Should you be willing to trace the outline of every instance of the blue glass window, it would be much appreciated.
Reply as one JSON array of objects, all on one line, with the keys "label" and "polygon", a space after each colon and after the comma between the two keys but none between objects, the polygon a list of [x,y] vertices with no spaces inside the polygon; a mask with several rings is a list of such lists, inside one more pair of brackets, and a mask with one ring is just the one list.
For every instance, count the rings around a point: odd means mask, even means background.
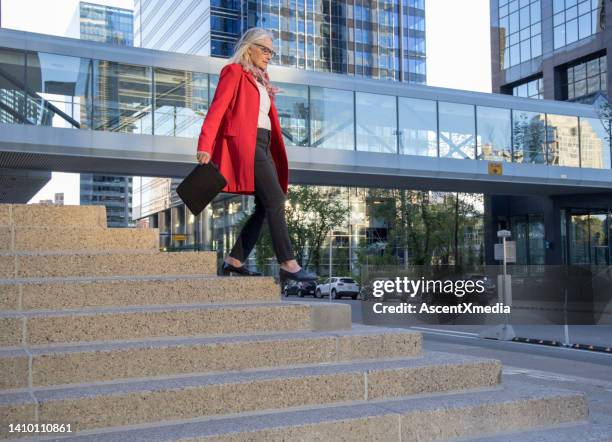
[{"label": "blue glass window", "polygon": [[596,0],[579,0],[553,0],[553,24],[554,28],[553,37],[553,43],[554,49],[558,49],[564,46],[588,37],[602,30],[604,25],[600,20],[602,13],[603,3]]},{"label": "blue glass window", "polygon": [[532,59],[541,55],[541,5],[540,0],[521,0],[520,3],[517,1],[510,2],[507,6],[500,4],[499,15],[500,40],[502,48],[500,52],[501,59],[500,64],[504,69]]}]

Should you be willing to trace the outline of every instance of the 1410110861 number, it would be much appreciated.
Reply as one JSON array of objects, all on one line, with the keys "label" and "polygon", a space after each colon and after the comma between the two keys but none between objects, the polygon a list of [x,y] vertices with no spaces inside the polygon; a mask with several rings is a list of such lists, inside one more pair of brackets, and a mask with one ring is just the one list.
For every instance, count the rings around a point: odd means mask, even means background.
[{"label": "1410110861 number", "polygon": [[9,433],[71,433],[72,431],[71,424],[44,423],[28,424],[20,423],[22,424],[9,424]]}]

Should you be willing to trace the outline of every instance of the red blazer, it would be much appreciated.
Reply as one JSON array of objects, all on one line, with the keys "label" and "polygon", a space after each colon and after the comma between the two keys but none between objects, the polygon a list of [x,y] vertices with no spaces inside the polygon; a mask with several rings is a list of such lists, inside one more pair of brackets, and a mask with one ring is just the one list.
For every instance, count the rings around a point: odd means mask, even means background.
[{"label": "red blazer", "polygon": [[[211,153],[211,159],[228,182],[222,191],[231,193],[254,194],[254,160],[260,99],[256,81],[252,74],[244,70],[240,63],[232,63],[223,67],[214,97],[202,126],[196,150]],[[276,167],[279,182],[283,192],[287,194],[288,178],[288,162],[275,103],[271,100],[269,115],[271,123],[271,136],[270,151]]]}]

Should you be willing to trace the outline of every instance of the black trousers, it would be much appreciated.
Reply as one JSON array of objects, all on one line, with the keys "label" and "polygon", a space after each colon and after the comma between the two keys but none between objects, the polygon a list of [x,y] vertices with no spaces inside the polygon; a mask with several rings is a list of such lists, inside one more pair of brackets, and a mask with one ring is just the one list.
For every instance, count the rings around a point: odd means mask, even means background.
[{"label": "black trousers", "polygon": [[257,242],[265,218],[267,218],[274,250],[279,263],[294,259],[293,249],[289,238],[285,215],[285,195],[279,183],[275,166],[270,151],[271,131],[263,128],[258,128],[254,162],[255,200],[255,210],[243,227],[229,255],[239,261],[244,262]]}]

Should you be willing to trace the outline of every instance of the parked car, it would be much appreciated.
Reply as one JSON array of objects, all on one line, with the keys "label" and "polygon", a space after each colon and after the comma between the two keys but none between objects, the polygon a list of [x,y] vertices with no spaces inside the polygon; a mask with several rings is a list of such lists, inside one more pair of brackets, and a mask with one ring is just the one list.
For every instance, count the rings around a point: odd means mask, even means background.
[{"label": "parked car", "polygon": [[497,288],[495,283],[492,278],[486,275],[482,274],[466,274],[463,279],[468,280],[475,281],[482,280],[484,287],[485,291],[484,293],[489,296],[496,296],[497,292]]},{"label": "parked car", "polygon": [[347,277],[333,277],[316,286],[316,297],[323,297],[331,295],[333,299],[338,299],[344,296],[352,297],[351,298],[356,300],[360,290],[359,285],[353,278]]},{"label": "parked car", "polygon": [[302,297],[309,295],[315,297],[315,291],[317,286],[316,281],[297,281],[289,280],[285,286],[283,292],[286,297],[292,295],[296,295]]}]

